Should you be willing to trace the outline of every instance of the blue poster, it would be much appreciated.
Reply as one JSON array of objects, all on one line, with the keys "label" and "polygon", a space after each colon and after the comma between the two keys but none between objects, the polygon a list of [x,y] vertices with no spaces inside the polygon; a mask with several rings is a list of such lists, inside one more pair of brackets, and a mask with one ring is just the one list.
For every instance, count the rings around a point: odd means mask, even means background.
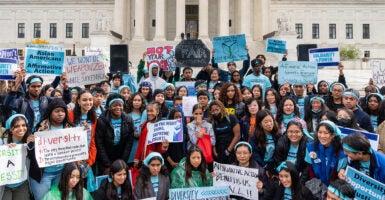
[{"label": "blue poster", "polygon": [[18,68],[18,52],[16,48],[12,48],[14,49],[4,49],[0,50],[0,80],[12,80],[14,79],[13,75],[14,73]]},{"label": "blue poster", "polygon": [[240,34],[242,35],[237,35],[218,37],[214,37],[213,40],[214,56],[216,64],[217,63],[234,61],[245,60],[247,59],[246,43],[245,34]]},{"label": "blue poster", "polygon": [[213,186],[211,187],[202,187],[184,188],[170,189],[169,192],[169,196],[170,200],[198,200],[203,199],[208,200],[213,199],[217,200],[221,199],[226,200],[230,195],[230,188],[227,186]]},{"label": "blue poster", "polygon": [[266,52],[272,53],[285,54],[286,54],[286,42],[285,40],[281,40],[270,38],[267,39]]},{"label": "blue poster", "polygon": [[11,49],[4,49],[0,50],[0,59],[8,59],[12,62],[10,63],[17,63],[18,59],[18,50],[15,48]]},{"label": "blue poster", "polygon": [[293,61],[280,61],[278,65],[278,83],[281,84],[287,83],[292,84],[301,84],[305,85],[309,83],[317,84],[317,80],[318,72],[317,63],[313,62],[307,62],[303,61],[299,62]]},{"label": "blue poster", "polygon": [[40,49],[36,49],[26,48],[25,65],[26,70],[28,74],[42,74],[57,75],[61,75],[63,70],[64,58],[64,52],[60,51],[55,51]]},{"label": "blue poster", "polygon": [[355,198],[353,199],[362,200],[368,200],[366,199],[375,200],[383,200],[385,188],[384,184],[358,171],[353,168],[348,166],[346,169],[345,173],[346,177],[346,181],[355,189]]},{"label": "blue poster", "polygon": [[342,134],[346,135],[351,134],[357,132],[358,132],[366,136],[368,139],[370,143],[372,148],[375,150],[379,149],[378,148],[379,139],[379,135],[374,133],[372,133],[365,131],[353,129],[348,128],[340,126],[338,126]]},{"label": "blue poster", "polygon": [[28,44],[25,46],[29,48],[40,49],[48,50],[57,51],[63,51],[64,53],[64,47],[61,45],[56,45],[40,44]]},{"label": "blue poster", "polygon": [[340,61],[340,59],[339,48],[337,47],[333,48],[326,48],[310,49],[308,50],[309,54],[309,61],[313,62],[317,62],[318,66],[318,67],[333,66],[338,66]]}]

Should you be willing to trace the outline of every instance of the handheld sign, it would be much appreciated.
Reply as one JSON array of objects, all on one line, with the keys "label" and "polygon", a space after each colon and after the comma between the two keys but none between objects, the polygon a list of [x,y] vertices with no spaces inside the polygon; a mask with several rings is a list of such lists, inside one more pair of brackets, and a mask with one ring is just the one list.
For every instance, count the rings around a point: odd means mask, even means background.
[{"label": "handheld sign", "polygon": [[182,40],[175,48],[175,57],[177,61],[187,66],[196,67],[202,67],[207,66],[207,65],[210,61],[210,51],[204,43],[200,40]]},{"label": "handheld sign", "polygon": [[188,92],[188,96],[196,96],[195,83],[195,81],[177,81],[179,82],[175,82],[175,87],[180,88],[178,87],[183,86],[187,87]]},{"label": "handheld sign", "polygon": [[278,67],[278,83],[281,84],[287,83],[292,84],[300,84],[304,85],[309,83],[313,83],[313,84],[317,83],[317,78],[318,74],[317,63],[313,62],[306,62],[284,61],[280,61]]},{"label": "handheld sign", "polygon": [[366,199],[375,200],[384,200],[385,184],[382,183],[360,172],[353,168],[348,166],[346,169],[345,173],[347,182],[355,189],[355,198],[353,199],[362,200],[368,200]]},{"label": "handheld sign", "polygon": [[185,188],[171,189],[169,190],[169,194],[170,200],[226,200],[229,198],[230,194],[230,190],[228,186],[215,186],[211,187],[201,187]]},{"label": "handheld sign", "polygon": [[18,144],[14,147],[8,147],[8,145],[1,145],[0,148],[0,170],[1,168],[0,175],[0,186],[8,184],[11,184],[18,183],[27,179],[28,175],[28,171],[26,167],[26,159],[27,155],[26,146],[23,144]]},{"label": "handheld sign", "polygon": [[310,49],[308,50],[309,54],[309,61],[312,62],[317,62],[318,67],[333,66],[338,66],[340,61],[340,56],[338,47],[334,47],[336,48],[326,48]]},{"label": "handheld sign", "polygon": [[281,40],[270,38],[267,39],[266,52],[273,53],[282,54],[286,54],[286,42],[285,40]]},{"label": "handheld sign", "polygon": [[147,123],[148,134],[147,135],[147,145],[155,143],[163,142],[164,139],[167,139],[170,143],[175,142],[183,142],[183,130],[182,121],[183,120],[180,119],[176,120],[164,120],[154,123]]},{"label": "handheld sign", "polygon": [[385,85],[385,60],[371,60],[370,62],[370,66],[372,69],[372,75],[373,81],[375,85],[380,86],[380,87]]},{"label": "handheld sign", "polygon": [[106,63],[102,59],[102,55],[95,55],[91,56],[71,57],[66,57],[65,62],[65,71],[67,72],[68,80],[68,85],[71,87],[82,85],[92,84],[101,82],[101,81],[105,80],[105,75]]},{"label": "handheld sign", "polygon": [[340,126],[338,126],[342,134],[346,135],[351,134],[357,132],[358,132],[366,136],[368,139],[371,145],[371,149],[372,147],[375,151],[376,150],[378,149],[379,139],[379,135],[374,133],[366,132],[368,131],[357,130]]},{"label": "handheld sign", "polygon": [[18,68],[18,53],[17,49],[4,49],[0,50],[0,80],[10,80],[14,79],[13,77],[14,73]]},{"label": "handheld sign", "polygon": [[159,46],[157,47],[148,47],[146,56],[147,66],[148,67],[153,63],[157,63],[160,68],[160,70],[167,71],[175,71],[176,67],[176,65],[174,61],[175,57],[175,47],[173,46]]},{"label": "handheld sign", "polygon": [[51,50],[39,49],[26,48],[25,65],[26,70],[28,74],[38,74],[57,75],[61,75],[62,73],[64,61],[64,52],[62,51],[55,51]]},{"label": "handheld sign", "polygon": [[234,61],[243,60],[247,60],[246,41],[245,34],[241,34],[239,35],[235,35],[219,37],[214,37],[212,42],[215,50],[214,53],[215,62],[217,63]]},{"label": "handheld sign", "polygon": [[231,195],[243,197],[249,199],[258,200],[258,190],[256,186],[258,181],[258,169],[246,168],[232,165],[222,164],[214,162],[214,171],[216,175],[213,179],[214,186],[227,185],[230,187],[230,191]]},{"label": "handheld sign", "polygon": [[88,154],[87,131],[82,127],[76,127],[74,128],[69,128],[47,131],[35,132],[35,154],[37,162],[40,168],[61,164],[82,160],[88,159]]},{"label": "handheld sign", "polygon": [[39,44],[27,44],[26,46],[27,48],[42,49],[46,50],[59,51],[64,51],[64,47],[61,45],[55,45]]},{"label": "handheld sign", "polygon": [[191,117],[193,116],[192,112],[193,108],[194,105],[198,103],[197,101],[197,97],[195,96],[191,96],[185,97],[187,96],[183,96],[182,99],[183,112],[185,117]]}]

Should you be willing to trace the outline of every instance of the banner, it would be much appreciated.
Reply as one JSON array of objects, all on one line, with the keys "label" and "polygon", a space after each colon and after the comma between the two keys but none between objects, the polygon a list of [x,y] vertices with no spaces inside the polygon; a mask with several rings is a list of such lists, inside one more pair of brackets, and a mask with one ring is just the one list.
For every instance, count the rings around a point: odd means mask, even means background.
[{"label": "banner", "polygon": [[333,48],[324,48],[310,49],[308,50],[309,54],[309,61],[312,62],[317,62],[318,67],[333,66],[338,66],[340,61],[340,59],[339,48],[337,47]]},{"label": "banner", "polygon": [[194,67],[203,67],[207,66],[210,61],[210,51],[204,43],[200,40],[182,40],[175,48],[175,57],[177,61],[187,66]]},{"label": "banner", "polygon": [[175,71],[176,67],[176,65],[174,61],[175,57],[175,47],[173,46],[160,46],[158,47],[148,47],[146,56],[147,66],[148,67],[153,63],[157,63],[160,68],[160,70],[167,71]]},{"label": "banner", "polygon": [[0,50],[0,80],[10,80],[14,79],[13,77],[14,73],[18,68],[18,52],[16,48],[12,48],[14,49],[4,49]]},{"label": "banner", "polygon": [[25,65],[26,70],[28,74],[40,74],[57,75],[61,75],[62,73],[64,61],[64,52],[60,51],[47,50],[43,49],[38,49],[26,48]]},{"label": "banner", "polygon": [[64,47],[61,45],[56,45],[40,44],[27,44],[26,47],[28,48],[41,49],[55,51],[63,51],[64,53]]},{"label": "banner", "polygon": [[76,127],[74,128],[68,128],[49,131],[35,132],[35,154],[37,162],[40,168],[61,164],[82,160],[88,159],[88,154],[87,131],[82,127]]},{"label": "banner", "polygon": [[106,80],[105,75],[105,70],[107,67],[106,63],[103,60],[101,55],[91,55],[93,56],[70,57],[66,57],[65,62],[65,71],[67,72],[68,80],[68,85],[71,87],[82,85],[94,84]]},{"label": "banner", "polygon": [[355,198],[353,199],[362,200],[368,200],[366,199],[375,200],[381,200],[385,199],[384,197],[385,191],[385,184],[382,183],[360,172],[353,168],[348,166],[346,169],[345,173],[346,177],[346,181],[355,189]]},{"label": "banner", "polygon": [[177,81],[179,82],[175,82],[175,87],[177,87],[177,88],[181,86],[183,86],[187,87],[188,92],[188,96],[196,96],[195,83],[195,81]]},{"label": "banner", "polygon": [[192,111],[194,105],[198,103],[197,98],[196,96],[183,96],[182,99],[182,107],[183,107],[182,109],[185,117],[191,117],[193,116]]},{"label": "banner", "polygon": [[385,86],[385,60],[370,60],[370,66],[372,69],[372,76],[374,84],[380,87]]},{"label": "banner", "polygon": [[224,185],[228,185],[230,187],[230,191],[231,195],[243,197],[249,199],[258,200],[258,191],[257,187],[258,177],[258,169],[246,168],[233,165],[221,164],[214,161],[214,169],[215,177],[213,177],[214,181],[213,180],[214,186]]},{"label": "banner", "polygon": [[301,61],[303,62],[289,61],[280,61],[278,65],[278,83],[281,84],[287,83],[292,84],[305,84],[303,85],[310,83],[316,84],[318,75],[317,63],[313,62],[307,62]]},{"label": "banner", "polygon": [[366,136],[368,139],[370,143],[372,148],[376,151],[377,151],[379,142],[379,135],[374,133],[372,133],[365,131],[353,129],[340,126],[338,126],[338,127],[343,135],[347,135],[353,133],[358,132]]},{"label": "banner", "polygon": [[266,52],[273,53],[282,54],[286,54],[286,42],[285,40],[281,40],[270,38],[267,39]]},{"label": "banner", "polygon": [[246,41],[245,34],[241,34],[239,35],[235,35],[219,37],[214,37],[212,42],[214,50],[214,54],[215,62],[217,63],[235,61],[243,60],[247,60]]},{"label": "banner", "polygon": [[182,122],[181,118],[176,120],[164,120],[154,123],[147,123],[148,134],[147,135],[147,145],[155,143],[163,142],[163,139],[167,139],[169,143],[176,142],[183,142],[183,129]]},{"label": "banner", "polygon": [[169,192],[169,196],[170,200],[226,200],[229,198],[230,194],[230,190],[228,186],[215,186],[211,187],[200,187],[184,188],[170,189]]},{"label": "banner", "polygon": [[0,170],[1,168],[0,175],[0,186],[2,185],[18,183],[27,179],[28,175],[28,171],[26,167],[26,159],[27,155],[26,146],[23,144],[18,144],[14,147],[8,147],[8,145],[1,145],[0,148]]}]

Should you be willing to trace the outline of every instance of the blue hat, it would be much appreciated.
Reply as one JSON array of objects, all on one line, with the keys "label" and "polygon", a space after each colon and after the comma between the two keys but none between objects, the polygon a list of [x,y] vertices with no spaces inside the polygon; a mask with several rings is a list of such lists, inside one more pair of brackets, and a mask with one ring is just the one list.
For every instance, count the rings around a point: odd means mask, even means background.
[{"label": "blue hat", "polygon": [[151,83],[147,81],[144,81],[140,83],[139,86],[140,87],[147,87],[151,88],[152,86],[152,84]]},{"label": "blue hat", "polygon": [[17,117],[21,117],[25,119],[27,125],[28,123],[28,121],[26,117],[24,116],[26,115],[20,114],[17,114],[13,115],[6,120],[6,122],[5,126],[6,130],[9,130],[11,127],[12,121]]},{"label": "blue hat", "polygon": [[146,68],[143,70],[144,74],[149,73],[148,69]]},{"label": "blue hat", "polygon": [[166,83],[162,85],[161,89],[164,91],[168,88],[166,87],[173,86],[171,87],[175,88],[173,84],[169,83]]},{"label": "blue hat", "polygon": [[119,87],[118,90],[119,95],[120,93],[124,88],[128,88],[130,91],[130,89],[127,85],[123,85]]},{"label": "blue hat", "polygon": [[155,157],[159,157],[161,160],[162,167],[164,164],[164,160],[161,154],[157,152],[151,152],[145,159],[143,162],[144,165],[148,167],[148,165],[151,159]]}]

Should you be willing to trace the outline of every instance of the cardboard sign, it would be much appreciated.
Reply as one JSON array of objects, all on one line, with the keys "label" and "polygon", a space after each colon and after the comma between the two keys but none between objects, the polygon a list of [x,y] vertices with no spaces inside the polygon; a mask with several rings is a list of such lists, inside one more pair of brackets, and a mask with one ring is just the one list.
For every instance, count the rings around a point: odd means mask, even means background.
[{"label": "cardboard sign", "polygon": [[193,116],[192,111],[194,105],[198,103],[197,98],[196,96],[183,96],[182,99],[183,112],[185,117],[191,117]]},{"label": "cardboard sign", "polygon": [[267,39],[266,52],[273,53],[282,54],[286,54],[286,42],[285,40],[281,40],[270,38]]},{"label": "cardboard sign", "polygon": [[258,200],[258,191],[257,187],[258,177],[258,169],[246,168],[233,165],[221,164],[214,161],[214,171],[216,175],[213,179],[214,179],[214,186],[226,185],[230,187],[230,191],[231,195],[235,195],[249,199]]},{"label": "cardboard sign", "polygon": [[154,123],[147,123],[148,134],[147,135],[147,145],[155,143],[163,142],[164,139],[167,139],[170,143],[175,142],[183,142],[183,128],[181,119],[177,119],[179,120],[164,120]]},{"label": "cardboard sign", "polygon": [[214,53],[215,62],[217,63],[234,61],[243,60],[247,60],[246,41],[245,34],[239,34],[241,35],[237,35],[218,37],[214,37],[212,42],[215,50]]},{"label": "cardboard sign", "polygon": [[337,47],[333,48],[324,48],[310,49],[308,50],[309,54],[309,61],[312,62],[316,62],[318,66],[318,67],[333,66],[338,66],[340,61],[340,59],[339,48]]},{"label": "cardboard sign", "polygon": [[68,85],[71,87],[82,85],[92,84],[101,82],[101,81],[105,80],[105,70],[107,67],[106,63],[102,59],[102,55],[94,55],[92,56],[70,57],[66,57],[65,62],[65,71],[67,72],[68,80]]},{"label": "cardboard sign", "polygon": [[313,62],[306,62],[284,61],[280,61],[278,67],[278,83],[281,84],[287,83],[292,84],[302,84],[304,85],[309,83],[313,83],[313,84],[317,83],[318,71],[317,67],[317,63]]},{"label": "cardboard sign", "polygon": [[37,162],[40,168],[61,164],[82,160],[88,159],[88,154],[87,131],[82,127],[76,127],[74,128],[68,128],[48,131],[36,132],[34,133],[35,137],[35,154]]},{"label": "cardboard sign", "polygon": [[207,65],[210,61],[210,51],[204,43],[200,40],[182,40],[175,48],[175,57],[177,61],[187,66],[194,67],[202,67],[207,66]]},{"label": "cardboard sign", "polygon": [[211,187],[202,187],[184,188],[170,189],[169,192],[169,196],[170,200],[226,200],[229,198],[230,194],[230,190],[228,186],[215,186]]},{"label": "cardboard sign", "polygon": [[18,68],[18,52],[16,48],[12,49],[4,49],[0,50],[0,80],[10,80],[14,79],[13,77],[14,73]]},{"label": "cardboard sign", "polygon": [[1,145],[0,148],[0,170],[1,168],[0,175],[0,186],[2,185],[18,183],[27,179],[28,175],[28,171],[26,167],[26,159],[27,155],[26,146],[23,144],[18,144],[14,147],[8,147],[8,145]]},{"label": "cardboard sign", "polygon": [[358,132],[366,136],[368,139],[370,143],[372,148],[375,150],[379,149],[378,148],[379,140],[379,135],[374,133],[366,132],[368,131],[357,130],[340,126],[338,126],[342,134],[346,135],[351,134],[357,132]]},{"label": "cardboard sign", "polygon": [[64,61],[64,52],[60,51],[55,51],[42,49],[38,49],[26,48],[25,65],[26,70],[28,74],[38,74],[57,75],[61,75],[62,73]]},{"label": "cardboard sign", "polygon": [[385,60],[371,60],[370,62],[370,66],[372,69],[372,76],[374,84],[380,87],[384,86],[385,84]]},{"label": "cardboard sign", "polygon": [[157,63],[160,68],[160,70],[167,71],[175,71],[176,67],[176,65],[174,61],[175,57],[175,47],[173,46],[160,46],[158,47],[148,47],[147,50],[146,60],[147,62],[147,67],[148,67],[153,63]]},{"label": "cardboard sign", "polygon": [[346,177],[346,181],[355,189],[355,198],[353,199],[362,200],[368,200],[366,199],[375,200],[384,200],[385,184],[382,183],[360,172],[353,168],[348,166],[346,169],[345,173]]}]

